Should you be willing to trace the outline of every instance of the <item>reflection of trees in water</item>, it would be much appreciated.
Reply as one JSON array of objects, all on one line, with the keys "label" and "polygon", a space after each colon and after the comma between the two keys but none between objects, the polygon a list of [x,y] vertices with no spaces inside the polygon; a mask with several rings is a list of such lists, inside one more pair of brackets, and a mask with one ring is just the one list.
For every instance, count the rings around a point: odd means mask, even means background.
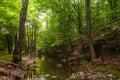
[{"label": "reflection of trees in water", "polygon": [[[63,79],[67,78],[70,74],[71,72],[71,71],[68,65],[66,64],[68,63],[64,63],[60,61],[49,58],[44,57],[46,58],[43,60],[41,59],[43,58],[39,59],[37,60],[39,61],[36,61],[35,65],[27,66],[27,70],[26,68],[27,72],[27,74],[25,80],[27,79],[30,80],[32,78],[36,79],[35,78],[37,79],[35,80],[39,79],[37,80],[47,80],[45,79],[51,80],[53,78],[57,78],[59,80],[58,78]],[[57,64],[60,64],[61,66],[61,68],[56,67]]]}]

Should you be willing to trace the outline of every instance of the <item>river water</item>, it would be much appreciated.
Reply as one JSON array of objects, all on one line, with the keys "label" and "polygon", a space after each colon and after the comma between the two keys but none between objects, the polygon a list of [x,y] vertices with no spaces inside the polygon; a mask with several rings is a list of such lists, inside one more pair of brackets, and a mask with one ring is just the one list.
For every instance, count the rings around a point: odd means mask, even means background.
[{"label": "river water", "polygon": [[64,80],[68,78],[71,74],[71,72],[72,72],[70,67],[68,66],[67,62],[63,62],[60,60],[52,58],[49,58],[44,56],[40,58],[38,58],[36,59],[36,63],[34,67],[35,68],[28,68],[27,71],[27,75],[26,80],[52,80],[52,78],[57,78],[54,80]]}]

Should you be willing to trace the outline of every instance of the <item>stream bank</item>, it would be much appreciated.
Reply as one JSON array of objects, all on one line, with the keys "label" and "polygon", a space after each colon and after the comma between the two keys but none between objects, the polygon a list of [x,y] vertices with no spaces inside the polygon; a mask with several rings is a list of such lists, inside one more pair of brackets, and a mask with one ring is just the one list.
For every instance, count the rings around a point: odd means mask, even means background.
[{"label": "stream bank", "polygon": [[[89,62],[85,61],[80,58],[71,60],[64,62],[62,62],[66,60],[65,59],[63,60],[58,60],[51,58],[43,57],[45,58],[37,58],[36,61],[35,65],[30,68],[30,67],[25,70],[24,68],[23,70],[23,67],[16,65],[12,63],[6,62],[5,61],[0,63],[1,67],[0,65],[0,72],[5,73],[6,74],[2,74],[0,73],[0,80],[14,80],[15,76],[23,77],[22,78],[22,80],[120,80],[120,77],[117,76],[113,74],[112,69],[115,73],[115,71],[118,71],[117,75],[119,75],[120,68],[119,65],[115,65],[118,67],[107,65],[109,64],[101,64],[103,63],[95,65],[94,65]],[[22,76],[21,74],[22,72]],[[26,71],[23,71],[24,70]],[[10,73],[12,74],[9,74]]]}]

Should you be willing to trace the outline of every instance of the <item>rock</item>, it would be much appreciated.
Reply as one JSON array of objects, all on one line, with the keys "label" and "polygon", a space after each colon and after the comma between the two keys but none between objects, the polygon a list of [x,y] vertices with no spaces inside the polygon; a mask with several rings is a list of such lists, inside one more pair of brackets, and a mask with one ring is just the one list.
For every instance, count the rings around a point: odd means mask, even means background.
[{"label": "rock", "polygon": [[8,77],[4,76],[0,76],[0,80],[13,80]]},{"label": "rock", "polygon": [[95,80],[96,76],[95,75],[91,75],[87,77],[89,78],[87,79],[94,80]]},{"label": "rock", "polygon": [[51,79],[56,79],[57,77],[57,75],[53,75],[55,76],[51,76]]},{"label": "rock", "polygon": [[41,57],[41,60],[44,61],[45,61],[45,57]]},{"label": "rock", "polygon": [[50,74],[46,74],[45,77],[50,77]]},{"label": "rock", "polygon": [[113,77],[114,76],[110,74],[106,75],[109,77]]},{"label": "rock", "polygon": [[75,70],[74,66],[72,69],[73,70]]},{"label": "rock", "polygon": [[92,74],[88,72],[88,73],[85,74],[88,76],[90,76]]},{"label": "rock", "polygon": [[40,77],[34,76],[36,77],[29,79],[32,80],[46,80],[45,76],[43,75],[38,76]]},{"label": "rock", "polygon": [[77,76],[73,73],[69,78],[70,80],[74,80],[76,77]]},{"label": "rock", "polygon": [[87,79],[85,77],[81,77],[82,80],[83,80]]},{"label": "rock", "polygon": [[71,76],[75,76],[74,72]]},{"label": "rock", "polygon": [[39,78],[39,80],[46,80],[46,79],[44,75],[40,75]]},{"label": "rock", "polygon": [[62,68],[62,64],[57,64],[56,67],[58,68]]},{"label": "rock", "polygon": [[69,76],[69,80],[75,80],[76,77],[75,76],[71,76],[70,78]]},{"label": "rock", "polygon": [[38,80],[47,80],[45,79],[47,78],[43,77]]},{"label": "rock", "polygon": [[85,73],[81,71],[80,73],[79,71],[79,76],[84,77],[85,75]]},{"label": "rock", "polygon": [[12,75],[23,78],[26,73],[26,72],[20,69],[16,69],[12,71]]},{"label": "rock", "polygon": [[26,58],[24,62],[24,66],[27,66],[35,63],[35,61],[36,57],[29,56],[27,57]]},{"label": "rock", "polygon": [[60,60],[63,62],[64,62],[68,61],[65,59]]},{"label": "rock", "polygon": [[11,62],[5,61],[1,61],[0,59],[0,80],[13,80],[13,78],[17,79],[15,78],[19,79],[18,78],[22,80],[23,80],[23,76],[24,77],[26,72],[24,70],[22,67],[22,66],[15,64]]}]

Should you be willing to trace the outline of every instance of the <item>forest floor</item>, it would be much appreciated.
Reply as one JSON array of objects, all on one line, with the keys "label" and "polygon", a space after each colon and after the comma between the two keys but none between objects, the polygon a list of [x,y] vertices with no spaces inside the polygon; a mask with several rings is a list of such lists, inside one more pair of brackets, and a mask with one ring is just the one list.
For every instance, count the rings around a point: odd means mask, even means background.
[{"label": "forest floor", "polygon": [[[107,59],[103,62],[98,63],[94,64],[91,64],[91,62],[89,62],[86,60],[78,59],[72,60],[68,62],[68,65],[71,67],[72,71],[71,75],[69,76],[67,80],[120,80],[120,54],[119,56],[117,55],[113,57],[110,57],[109,55],[108,59]],[[10,78],[14,78],[14,76],[16,76],[21,75],[19,76],[22,77],[24,76],[19,74],[24,73],[23,72],[22,69],[17,65],[7,62],[10,61],[12,58],[11,54],[6,54],[5,52],[4,56],[0,56],[0,60],[1,59],[6,61],[1,61],[0,64],[0,75],[5,75],[3,76],[0,76],[0,80],[11,80],[13,80],[9,78],[9,79],[6,77],[5,76],[10,76],[12,74],[13,75],[15,75]],[[17,70],[17,72],[19,71],[20,73],[16,73]],[[8,73],[12,73],[10,74]]]},{"label": "forest floor", "polygon": [[120,80],[120,56],[115,56],[112,58],[106,59],[105,61],[94,64],[91,64],[91,62],[85,61],[83,61],[79,59],[75,60],[71,62],[70,61],[70,65],[72,68],[73,72],[70,77],[72,80]]},{"label": "forest floor", "polygon": [[12,54],[13,53],[9,54],[6,52],[0,52],[0,60],[11,61],[12,59]]},{"label": "forest floor", "polygon": [[0,60],[0,80],[17,80],[14,78],[18,77],[16,78],[19,80],[18,78],[22,78],[21,79],[24,77],[25,73],[24,69],[20,66],[11,62],[2,60]]}]

